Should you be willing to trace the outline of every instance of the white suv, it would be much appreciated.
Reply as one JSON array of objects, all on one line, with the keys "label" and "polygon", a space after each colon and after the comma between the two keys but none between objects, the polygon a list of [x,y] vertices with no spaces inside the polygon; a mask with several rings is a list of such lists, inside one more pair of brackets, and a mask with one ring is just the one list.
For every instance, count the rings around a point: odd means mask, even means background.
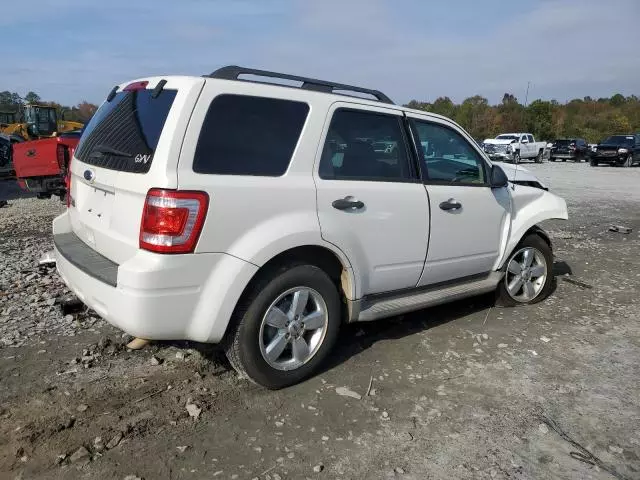
[{"label": "white suv", "polygon": [[182,339],[223,344],[232,365],[242,374],[271,389],[291,385],[311,375],[332,350],[342,323],[376,320],[496,289],[500,302],[512,305],[540,301],[553,289],[552,254],[549,238],[536,224],[549,218],[568,218],[565,202],[530,179],[515,188],[501,167],[493,165],[465,130],[444,117],[395,105],[382,92],[295,76],[227,66],[205,77],[153,77],[116,86],[87,126],[72,160],[67,211],[56,219],[53,226],[58,272],[81,300],[114,325],[139,338],[160,340]]}]

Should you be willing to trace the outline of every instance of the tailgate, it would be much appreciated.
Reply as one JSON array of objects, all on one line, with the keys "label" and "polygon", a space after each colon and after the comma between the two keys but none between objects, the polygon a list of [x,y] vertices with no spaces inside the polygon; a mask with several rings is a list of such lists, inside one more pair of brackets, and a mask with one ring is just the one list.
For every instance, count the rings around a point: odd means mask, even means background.
[{"label": "tailgate", "polygon": [[155,77],[121,84],[114,96],[103,103],[85,129],[81,140],[75,151],[71,167],[70,189],[71,203],[69,211],[72,228],[76,235],[97,252],[119,265],[134,256],[139,250],[140,223],[147,192],[152,188],[177,188],[177,163],[182,142],[190,116],[204,83],[204,79],[193,77]]},{"label": "tailgate", "polygon": [[57,150],[58,141],[56,137],[13,144],[13,162],[17,177],[22,178],[59,175],[61,173],[57,158]]}]

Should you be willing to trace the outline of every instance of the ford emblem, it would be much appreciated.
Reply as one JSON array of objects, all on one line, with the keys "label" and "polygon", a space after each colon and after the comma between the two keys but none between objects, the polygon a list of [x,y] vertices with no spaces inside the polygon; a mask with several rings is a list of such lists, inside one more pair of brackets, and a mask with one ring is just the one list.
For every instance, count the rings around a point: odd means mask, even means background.
[{"label": "ford emblem", "polygon": [[95,175],[93,171],[88,169],[86,170],[85,170],[83,175],[85,180],[91,182],[93,182]]}]

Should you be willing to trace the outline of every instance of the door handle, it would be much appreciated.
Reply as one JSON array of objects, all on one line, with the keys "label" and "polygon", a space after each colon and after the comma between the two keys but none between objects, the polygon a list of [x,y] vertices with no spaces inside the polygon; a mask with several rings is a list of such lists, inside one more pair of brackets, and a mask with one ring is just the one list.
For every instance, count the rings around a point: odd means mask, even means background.
[{"label": "door handle", "polygon": [[333,207],[339,210],[362,209],[365,205],[364,203],[351,196],[348,196],[342,199],[338,199],[332,202]]},{"label": "door handle", "polygon": [[453,211],[458,210],[462,208],[462,204],[454,199],[452,198],[444,202],[440,203],[439,208],[445,211]]}]

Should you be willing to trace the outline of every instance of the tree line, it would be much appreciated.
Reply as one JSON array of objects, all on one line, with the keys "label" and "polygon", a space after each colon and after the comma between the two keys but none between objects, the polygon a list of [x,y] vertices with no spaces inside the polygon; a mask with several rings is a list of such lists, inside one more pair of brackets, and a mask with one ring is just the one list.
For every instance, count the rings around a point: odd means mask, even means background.
[{"label": "tree line", "polygon": [[0,112],[16,113],[18,117],[18,121],[22,121],[22,106],[28,103],[51,106],[56,107],[58,118],[62,120],[79,122],[86,124],[97,110],[98,106],[94,104],[84,101],[72,106],[67,106],[51,101],[45,101],[36,93],[31,91],[22,97],[19,93],[7,91],[0,91]]},{"label": "tree line", "polygon": [[[498,133],[513,132],[531,132],[540,140],[550,141],[556,138],[571,137],[585,138],[589,143],[596,143],[611,134],[640,132],[640,98],[634,95],[626,97],[618,93],[608,98],[591,98],[575,99],[563,104],[556,101],[536,100],[525,106],[513,94],[505,93],[500,104],[490,105],[486,98],[478,95],[467,98],[460,104],[456,104],[448,97],[439,97],[432,103],[413,100],[407,104],[408,107],[440,114],[452,119],[461,125],[477,140],[495,137]],[[73,106],[66,106],[50,101],[43,101],[37,93],[29,92],[23,97],[16,92],[2,91],[0,95],[0,112],[15,112],[19,114],[24,103],[32,103],[55,106],[61,119],[80,122],[86,124],[97,110],[97,105],[85,101]]]},{"label": "tree line", "polygon": [[448,97],[439,97],[432,103],[413,100],[407,104],[408,107],[440,114],[453,119],[462,126],[477,140],[492,138],[501,133],[514,132],[531,132],[539,140],[549,141],[559,138],[577,137],[586,139],[590,143],[596,143],[613,134],[623,134],[640,132],[640,98],[634,95],[626,97],[620,94],[616,94],[609,98],[592,98],[574,99],[562,104],[554,100],[548,101],[538,99],[525,106],[513,94],[505,93],[501,102],[491,106],[486,98],[478,95],[466,99],[460,104],[456,104]]}]

